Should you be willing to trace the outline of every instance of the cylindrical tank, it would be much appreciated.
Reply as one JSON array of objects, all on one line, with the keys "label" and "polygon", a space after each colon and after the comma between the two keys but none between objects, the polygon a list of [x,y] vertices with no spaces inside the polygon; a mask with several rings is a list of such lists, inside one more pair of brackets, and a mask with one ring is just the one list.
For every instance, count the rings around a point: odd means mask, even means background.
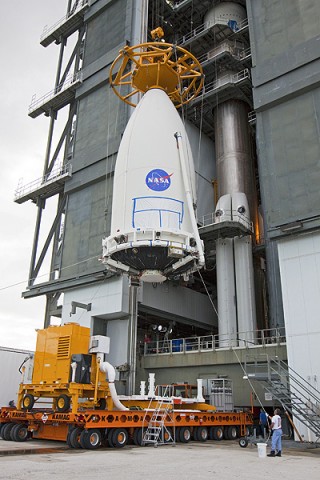
[{"label": "cylindrical tank", "polygon": [[213,8],[208,11],[204,18],[204,23],[217,24],[228,24],[228,22],[236,22],[235,24],[229,23],[235,26],[240,23],[247,17],[245,8],[238,3],[230,2],[223,2],[213,7]]},{"label": "cylindrical tank", "polygon": [[224,195],[239,192],[245,193],[248,200],[251,215],[251,219],[256,225],[257,213],[257,204],[254,168],[252,157],[252,147],[248,124],[248,114],[249,108],[247,104],[240,100],[231,99],[220,104],[214,109],[215,140],[216,138],[216,156],[218,187],[219,197]]}]

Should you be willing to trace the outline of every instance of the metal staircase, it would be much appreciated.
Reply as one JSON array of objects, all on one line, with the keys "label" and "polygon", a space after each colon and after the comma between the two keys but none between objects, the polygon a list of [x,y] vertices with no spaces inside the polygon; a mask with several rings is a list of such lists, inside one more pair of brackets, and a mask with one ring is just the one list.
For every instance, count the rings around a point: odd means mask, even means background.
[{"label": "metal staircase", "polygon": [[[156,406],[154,410],[151,410],[151,406],[155,399],[151,399],[147,410],[144,417],[143,425],[147,424],[147,428],[142,432],[142,441],[143,445],[152,444],[155,446],[162,444],[175,443],[175,435],[174,420],[172,415],[173,411],[173,402],[172,398],[167,396],[169,391],[169,385],[167,385],[164,392],[163,396],[158,397]],[[148,422],[149,412],[152,411],[151,419]],[[171,422],[172,428],[170,425]]]},{"label": "metal staircase", "polygon": [[306,426],[310,431],[314,433],[318,440],[320,437],[320,392],[315,388],[300,375],[279,358],[265,355],[254,358],[256,359],[252,362],[248,357],[246,361],[245,368],[248,379],[261,382],[264,389],[268,392],[280,403],[284,410],[290,412],[292,416]]}]

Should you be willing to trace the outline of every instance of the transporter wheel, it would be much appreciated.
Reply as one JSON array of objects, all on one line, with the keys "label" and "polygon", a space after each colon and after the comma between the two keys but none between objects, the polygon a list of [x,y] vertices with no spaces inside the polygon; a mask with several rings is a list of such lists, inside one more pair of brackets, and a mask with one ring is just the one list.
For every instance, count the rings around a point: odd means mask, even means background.
[{"label": "transporter wheel", "polygon": [[102,410],[106,410],[107,406],[107,403],[105,398],[101,398],[98,400],[98,404],[96,405],[95,409]]},{"label": "transporter wheel", "polygon": [[198,426],[200,427],[196,427],[194,433],[194,439],[197,441],[203,442],[207,441],[208,437],[208,431],[207,427],[203,426]]},{"label": "transporter wheel", "polygon": [[99,448],[101,444],[101,433],[99,429],[91,429],[89,430],[83,430],[80,435],[80,444],[83,449],[91,449],[91,450]]},{"label": "transporter wheel", "polygon": [[175,430],[175,439],[178,444],[180,441],[180,435],[181,427],[176,427]]},{"label": "transporter wheel", "polygon": [[107,433],[107,442],[109,447],[111,448],[115,448],[115,446],[113,442],[113,437],[114,429],[109,429]]},{"label": "transporter wheel", "polygon": [[31,394],[27,394],[23,397],[22,404],[22,410],[26,410],[27,411],[32,409],[34,405],[35,401],[35,399],[33,395]]},{"label": "transporter wheel", "polygon": [[123,428],[117,428],[116,430],[115,428],[112,437],[112,441],[113,445],[117,448],[122,448],[128,443],[129,435],[127,430]]},{"label": "transporter wheel", "polygon": [[12,440],[11,436],[11,432],[13,428],[16,424],[12,423],[6,423],[2,429],[2,430],[1,434],[3,439],[7,441],[11,441]]},{"label": "transporter wheel", "polygon": [[79,427],[74,427],[68,434],[67,439],[67,443],[69,447],[77,449],[77,448],[81,448],[80,440],[80,436],[83,430],[83,429]]},{"label": "transporter wheel", "polygon": [[63,394],[59,396],[56,401],[56,410],[61,413],[64,412],[68,411],[70,408],[71,401],[69,396]]},{"label": "transporter wheel", "polygon": [[189,427],[181,427],[179,434],[179,439],[181,443],[187,443],[190,441],[191,437],[191,431]]},{"label": "transporter wheel", "polygon": [[223,439],[224,435],[224,430],[222,426],[218,426],[216,427],[212,427],[212,432],[211,432],[213,440],[220,441]]},{"label": "transporter wheel", "polygon": [[224,438],[228,440],[233,440],[237,438],[238,436],[238,431],[236,426],[226,426],[224,430]]},{"label": "transporter wheel", "polygon": [[246,437],[242,437],[239,439],[239,443],[240,447],[245,448],[248,446],[248,439]]},{"label": "transporter wheel", "polygon": [[134,444],[138,446],[142,446],[143,445],[142,434],[142,428],[135,428],[133,435],[133,440]]},{"label": "transporter wheel", "polygon": [[2,430],[3,428],[6,424],[7,423],[0,423],[0,438],[2,438]]},{"label": "transporter wheel", "polygon": [[168,427],[165,427],[163,433],[163,437],[164,443],[168,443],[173,441],[173,435],[172,428]]},{"label": "transporter wheel", "polygon": [[27,440],[29,436],[28,426],[25,424],[15,424],[10,433],[11,439],[16,442],[23,442]]}]

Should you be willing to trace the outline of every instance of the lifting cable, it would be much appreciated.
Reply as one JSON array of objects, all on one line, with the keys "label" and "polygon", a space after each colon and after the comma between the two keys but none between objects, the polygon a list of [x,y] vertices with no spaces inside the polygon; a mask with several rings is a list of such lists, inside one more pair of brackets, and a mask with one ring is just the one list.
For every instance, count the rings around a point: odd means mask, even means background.
[{"label": "lifting cable", "polygon": [[[251,389],[259,403],[261,408],[267,417],[268,420],[269,416],[269,415],[266,411],[249,377],[234,347],[232,347],[232,350],[234,353],[243,372],[244,376],[248,381]],[[271,433],[271,429],[269,427],[268,431],[268,435],[266,440],[266,444],[269,441]]]}]

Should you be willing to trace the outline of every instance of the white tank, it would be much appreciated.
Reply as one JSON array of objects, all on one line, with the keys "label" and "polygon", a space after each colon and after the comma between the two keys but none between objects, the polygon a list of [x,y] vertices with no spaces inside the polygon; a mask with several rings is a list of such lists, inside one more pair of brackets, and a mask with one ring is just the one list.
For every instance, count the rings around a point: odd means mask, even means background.
[{"label": "white tank", "polygon": [[236,30],[238,25],[247,17],[246,11],[244,7],[236,3],[232,2],[223,2],[210,9],[207,13],[204,18],[204,23],[207,23],[211,25],[218,24],[229,25],[231,28]]},{"label": "white tank", "polygon": [[119,149],[115,170],[111,228],[110,236],[103,241],[103,261],[111,269],[119,269],[140,277],[143,281],[160,282],[168,278],[192,271],[197,263],[199,251],[199,237],[192,205],[196,203],[194,166],[190,146],[183,123],[172,102],[164,91],[158,88],[149,90],[138,104],[127,125]]}]

